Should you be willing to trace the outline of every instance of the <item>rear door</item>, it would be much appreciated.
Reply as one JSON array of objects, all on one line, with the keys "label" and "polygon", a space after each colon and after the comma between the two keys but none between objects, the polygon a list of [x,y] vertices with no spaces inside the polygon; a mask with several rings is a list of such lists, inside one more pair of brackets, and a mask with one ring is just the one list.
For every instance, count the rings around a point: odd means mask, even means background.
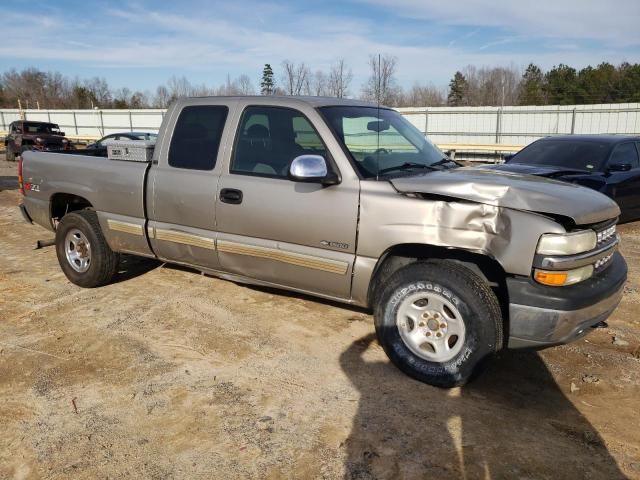
[{"label": "rear door", "polygon": [[178,263],[195,265],[214,270],[218,269],[219,264],[215,248],[216,197],[218,179],[226,138],[230,133],[228,120],[232,114],[232,104],[220,101],[217,105],[208,98],[206,104],[195,102],[176,108],[169,119],[157,159],[157,164],[152,165],[147,183],[148,213],[148,232],[152,248],[159,258]]},{"label": "rear door", "polygon": [[610,171],[608,181],[608,189],[620,207],[622,213],[621,220],[626,221],[640,217],[640,161],[638,151],[634,142],[628,142],[617,145],[613,150],[609,159],[607,166],[610,167],[615,164],[626,164],[630,165],[631,169],[627,171]]},{"label": "rear door", "polygon": [[293,182],[287,178],[288,167],[294,158],[303,154],[321,155],[332,164],[332,158],[326,145],[331,139],[319,134],[319,129],[326,129],[317,112],[309,107],[305,113],[298,109],[263,105],[246,105],[240,119],[229,166],[221,175],[217,211],[218,236],[217,247],[221,265],[224,270],[244,276],[302,290],[334,297],[347,298],[350,292],[351,273],[355,254],[357,218],[359,195],[359,182],[351,176],[343,175],[341,184],[331,186]]}]

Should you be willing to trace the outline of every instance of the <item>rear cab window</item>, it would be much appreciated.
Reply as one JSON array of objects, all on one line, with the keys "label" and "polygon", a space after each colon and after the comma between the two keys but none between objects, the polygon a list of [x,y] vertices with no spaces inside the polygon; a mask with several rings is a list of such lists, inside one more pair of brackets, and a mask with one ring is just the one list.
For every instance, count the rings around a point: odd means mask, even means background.
[{"label": "rear cab window", "polygon": [[183,108],[176,123],[169,149],[168,162],[170,167],[185,169],[210,171],[215,167],[224,127],[228,114],[228,106],[188,106]]}]

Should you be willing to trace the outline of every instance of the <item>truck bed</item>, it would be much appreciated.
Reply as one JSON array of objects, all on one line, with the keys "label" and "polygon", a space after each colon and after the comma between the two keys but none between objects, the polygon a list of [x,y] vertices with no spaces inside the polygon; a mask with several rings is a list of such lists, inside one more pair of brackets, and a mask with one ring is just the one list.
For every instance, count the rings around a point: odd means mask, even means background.
[{"label": "truck bed", "polygon": [[75,195],[84,199],[98,212],[107,212],[134,218],[145,219],[144,190],[145,177],[149,163],[112,160],[107,158],[84,155],[42,152],[25,152],[23,159],[23,176],[26,192],[25,205],[32,219],[42,225],[50,225],[50,202],[53,196],[62,194]]}]

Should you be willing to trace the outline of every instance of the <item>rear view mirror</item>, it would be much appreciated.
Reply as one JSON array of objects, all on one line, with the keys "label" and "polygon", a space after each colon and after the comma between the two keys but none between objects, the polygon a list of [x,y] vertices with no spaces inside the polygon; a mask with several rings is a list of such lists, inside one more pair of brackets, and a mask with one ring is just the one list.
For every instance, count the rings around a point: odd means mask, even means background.
[{"label": "rear view mirror", "polygon": [[625,172],[631,170],[632,167],[631,164],[621,163],[615,163],[617,164],[612,164],[608,166],[609,171]]},{"label": "rear view mirror", "polygon": [[376,120],[374,121],[368,122],[367,126],[367,130],[375,132],[380,132],[388,130],[390,126],[389,122],[385,120]]}]

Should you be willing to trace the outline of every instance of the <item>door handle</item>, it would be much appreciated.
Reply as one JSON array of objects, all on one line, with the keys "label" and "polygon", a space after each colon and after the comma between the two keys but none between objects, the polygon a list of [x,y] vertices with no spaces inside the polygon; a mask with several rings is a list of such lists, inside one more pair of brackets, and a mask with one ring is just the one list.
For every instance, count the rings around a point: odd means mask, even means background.
[{"label": "door handle", "polygon": [[230,188],[221,189],[219,197],[222,202],[230,204],[241,204],[243,199],[243,194],[241,190],[234,189]]}]

